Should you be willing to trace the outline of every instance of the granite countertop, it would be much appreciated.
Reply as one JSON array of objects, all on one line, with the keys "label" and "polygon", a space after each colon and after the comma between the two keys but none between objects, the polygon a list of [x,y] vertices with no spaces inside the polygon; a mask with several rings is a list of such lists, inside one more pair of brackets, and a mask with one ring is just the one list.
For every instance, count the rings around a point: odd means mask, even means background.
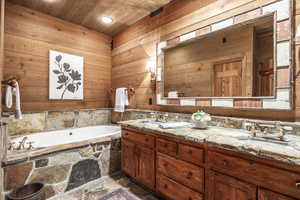
[{"label": "granite countertop", "polygon": [[248,139],[251,135],[249,131],[242,129],[237,129],[212,126],[205,130],[195,129],[192,124],[190,124],[182,128],[170,129],[161,129],[157,123],[145,123],[146,119],[140,119],[136,120],[125,121],[118,123],[123,127],[134,128],[143,131],[148,131],[156,134],[176,137],[177,138],[195,142],[219,147],[229,149],[235,151],[250,154],[259,157],[283,162],[294,165],[300,165],[300,136],[292,135],[286,135],[285,137],[290,141],[288,145],[276,144],[271,142],[267,142],[259,141]]}]

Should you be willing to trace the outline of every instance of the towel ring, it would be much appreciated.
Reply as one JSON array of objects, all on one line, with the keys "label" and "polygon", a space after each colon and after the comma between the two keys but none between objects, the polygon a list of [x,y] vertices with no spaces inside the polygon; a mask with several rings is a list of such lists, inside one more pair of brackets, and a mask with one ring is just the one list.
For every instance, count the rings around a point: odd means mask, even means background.
[{"label": "towel ring", "polygon": [[14,88],[18,85],[17,84],[18,81],[16,77],[12,77],[6,80],[1,81],[2,85],[8,85]]}]

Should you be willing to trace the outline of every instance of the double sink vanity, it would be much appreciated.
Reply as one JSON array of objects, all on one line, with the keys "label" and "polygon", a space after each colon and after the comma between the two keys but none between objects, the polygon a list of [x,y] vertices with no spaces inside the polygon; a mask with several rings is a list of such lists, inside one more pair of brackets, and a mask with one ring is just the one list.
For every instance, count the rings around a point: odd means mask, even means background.
[{"label": "double sink vanity", "polygon": [[143,119],[121,122],[122,130],[122,170],[128,175],[137,181],[166,199],[179,200],[273,200],[293,200],[300,199],[300,136],[291,135],[285,136],[294,142],[287,145],[273,143],[271,142],[251,140],[251,132],[243,129],[236,129],[212,126],[205,130],[194,129],[192,124],[179,128],[172,128],[166,129],[160,128],[159,124],[151,119],[148,120]]}]

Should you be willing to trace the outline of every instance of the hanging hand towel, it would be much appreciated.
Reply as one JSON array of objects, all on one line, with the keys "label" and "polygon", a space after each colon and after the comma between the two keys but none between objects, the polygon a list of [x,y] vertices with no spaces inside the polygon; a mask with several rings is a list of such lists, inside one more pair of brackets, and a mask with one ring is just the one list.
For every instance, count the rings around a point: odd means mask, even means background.
[{"label": "hanging hand towel", "polygon": [[14,94],[16,97],[16,103],[15,118],[18,119],[22,119],[21,104],[20,97],[20,93],[19,86],[18,82],[16,82],[16,86],[17,87],[13,88]]},{"label": "hanging hand towel", "polygon": [[124,112],[125,110],[125,106],[129,105],[128,100],[128,95],[127,88],[117,88],[116,92],[115,105],[114,111],[117,112]]},{"label": "hanging hand towel", "polygon": [[22,119],[21,105],[20,98],[20,92],[18,83],[17,82],[15,88],[11,87],[12,86],[7,86],[6,91],[5,103],[7,108],[11,108],[13,104],[13,95],[17,96],[16,97],[15,115],[15,118],[18,119]]},{"label": "hanging hand towel", "polygon": [[6,90],[5,100],[5,104],[7,108],[11,108],[13,104],[12,90],[13,88],[9,85],[7,85]]}]

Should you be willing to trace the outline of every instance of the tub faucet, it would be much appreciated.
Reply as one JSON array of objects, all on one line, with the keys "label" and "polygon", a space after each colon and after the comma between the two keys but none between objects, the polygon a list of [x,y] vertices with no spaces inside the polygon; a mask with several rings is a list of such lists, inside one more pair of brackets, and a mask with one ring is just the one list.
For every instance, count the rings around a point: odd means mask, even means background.
[{"label": "tub faucet", "polygon": [[25,148],[25,143],[28,138],[29,137],[23,137],[23,138],[19,143],[19,145],[17,149],[20,150],[24,150]]}]

